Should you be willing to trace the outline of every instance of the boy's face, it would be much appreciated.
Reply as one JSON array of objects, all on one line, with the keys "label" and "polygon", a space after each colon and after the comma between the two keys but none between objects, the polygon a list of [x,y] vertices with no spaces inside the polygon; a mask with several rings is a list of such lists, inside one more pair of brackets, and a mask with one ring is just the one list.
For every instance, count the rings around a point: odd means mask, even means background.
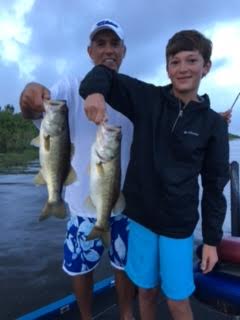
[{"label": "boy's face", "polygon": [[199,51],[195,50],[196,51],[181,51],[174,55],[169,57],[167,64],[167,69],[168,75],[172,83],[173,87],[173,91],[176,96],[188,95],[191,99],[196,99],[198,90],[202,77],[206,75],[210,69],[211,65],[211,62],[205,63],[203,58]]},{"label": "boy's face", "polygon": [[118,71],[125,53],[126,49],[124,45],[122,40],[120,40],[114,32],[110,30],[102,30],[97,33],[94,37],[89,47],[88,48],[88,52],[95,65],[103,64],[112,69]]}]

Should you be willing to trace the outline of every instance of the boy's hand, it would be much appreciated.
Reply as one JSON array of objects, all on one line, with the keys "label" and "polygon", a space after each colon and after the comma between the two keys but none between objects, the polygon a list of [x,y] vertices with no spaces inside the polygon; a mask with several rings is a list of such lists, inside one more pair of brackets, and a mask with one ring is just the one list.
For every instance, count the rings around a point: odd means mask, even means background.
[{"label": "boy's hand", "polygon": [[95,124],[99,124],[107,120],[106,112],[105,99],[103,95],[98,93],[95,93],[90,95],[85,99],[84,106],[85,112],[89,120],[94,122]]},{"label": "boy's hand", "polygon": [[219,112],[219,114],[223,117],[225,121],[229,124],[231,123],[232,111],[232,109],[229,109],[224,112]]},{"label": "boy's hand", "polygon": [[205,274],[211,271],[212,271],[213,268],[218,261],[218,259],[217,250],[215,246],[212,246],[204,244],[203,247],[202,255],[201,268],[202,272]]}]

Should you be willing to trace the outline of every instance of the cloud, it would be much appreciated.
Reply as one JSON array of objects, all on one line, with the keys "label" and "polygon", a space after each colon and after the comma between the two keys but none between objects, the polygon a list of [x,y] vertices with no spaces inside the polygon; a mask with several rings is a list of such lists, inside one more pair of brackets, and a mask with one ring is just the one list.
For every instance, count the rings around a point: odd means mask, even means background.
[{"label": "cloud", "polygon": [[33,71],[39,63],[41,59],[39,56],[32,56],[27,55],[27,45],[30,43],[32,32],[31,28],[26,25],[25,19],[26,15],[30,12],[34,4],[35,0],[23,0],[19,1],[16,1],[13,3],[10,2],[8,7],[1,11],[0,16],[0,50],[1,59],[5,65],[12,63],[17,64],[19,71],[19,77],[30,77]]},{"label": "cloud", "polygon": [[[187,28],[195,28],[204,33],[208,32],[214,42],[219,43],[221,36],[217,39],[217,29],[223,25],[227,26],[235,22],[235,27],[239,29],[239,20],[240,4],[239,0],[231,0],[231,4],[215,0],[190,0],[183,1],[171,0],[164,2],[157,0],[142,1],[136,0],[97,0],[93,1],[85,0],[70,0],[66,1],[52,0],[38,0],[18,1],[8,0],[0,4],[0,69],[4,72],[1,77],[8,77],[8,84],[13,84],[12,94],[8,94],[9,87],[4,84],[0,87],[0,104],[7,103],[17,104],[20,92],[18,90],[28,82],[34,80],[50,86],[61,77],[70,72],[82,76],[90,69],[92,65],[86,50],[89,41],[88,37],[91,26],[98,20],[105,18],[111,18],[117,21],[123,26],[127,48],[127,53],[120,71],[156,84],[164,84],[168,82],[165,70],[165,58],[164,54],[167,41],[176,31]],[[212,72],[203,80],[202,91],[210,92],[216,102],[221,87],[221,92],[231,91],[226,82],[229,78],[231,83],[237,84],[237,67],[236,60],[238,49],[228,50],[219,44],[216,48],[216,53],[220,50],[223,54],[214,56]],[[235,39],[239,39],[239,32],[230,30],[222,41],[226,44],[230,34]],[[235,72],[234,76],[230,77],[230,72],[226,73],[230,69]]]},{"label": "cloud", "polygon": [[220,61],[224,61],[225,63],[219,66],[216,69],[212,75],[212,81],[218,86],[226,88],[226,87],[230,88],[238,86],[240,92],[240,79],[238,70],[240,70],[240,41],[239,43],[240,35],[240,21],[236,21],[231,23],[217,23],[214,28],[209,31],[209,33],[213,42],[213,61],[215,60],[217,64]]},{"label": "cloud", "polygon": [[239,58],[240,54],[240,45],[239,41],[240,37],[240,21],[236,20],[228,23],[216,23],[212,28],[207,30],[206,34],[210,37],[213,42],[213,53],[212,57],[213,67],[211,71],[207,76],[202,87],[207,91],[211,90],[213,99],[215,100],[220,107],[226,106],[230,106],[235,97],[240,90],[240,79],[238,70],[240,70],[240,62]]}]

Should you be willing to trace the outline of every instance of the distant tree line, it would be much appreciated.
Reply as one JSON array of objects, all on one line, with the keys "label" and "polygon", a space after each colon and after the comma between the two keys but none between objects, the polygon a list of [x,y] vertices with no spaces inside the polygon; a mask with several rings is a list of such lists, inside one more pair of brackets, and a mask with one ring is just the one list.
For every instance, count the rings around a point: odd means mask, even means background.
[{"label": "distant tree line", "polygon": [[[8,104],[3,107],[0,106],[0,153],[14,152],[18,152],[20,153],[25,151],[23,150],[31,149],[30,143],[32,139],[38,135],[38,131],[33,124],[32,121],[26,120],[22,117],[21,113],[16,113],[13,105]],[[229,134],[230,140],[235,139],[239,139],[239,135]]]},{"label": "distant tree line", "polygon": [[33,137],[37,136],[38,132],[32,122],[28,120],[26,120],[22,117],[21,113],[16,113],[13,105],[8,104],[5,106],[0,108],[0,153],[17,152],[24,152],[24,150],[32,148],[30,145],[30,143]]}]

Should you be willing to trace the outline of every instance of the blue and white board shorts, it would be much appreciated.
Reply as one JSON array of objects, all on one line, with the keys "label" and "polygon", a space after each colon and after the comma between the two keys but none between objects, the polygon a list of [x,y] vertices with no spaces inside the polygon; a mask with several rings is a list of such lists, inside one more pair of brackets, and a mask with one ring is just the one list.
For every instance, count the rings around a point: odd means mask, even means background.
[{"label": "blue and white board shorts", "polygon": [[161,236],[153,232],[139,224],[129,219],[129,227],[128,250],[127,262],[125,270],[130,279],[138,286],[145,289],[154,288],[161,284],[162,291],[168,299],[177,300],[182,300],[188,298],[193,292],[195,288],[193,273],[193,237],[181,239],[170,238],[165,236]]},{"label": "blue and white board shorts", "polygon": [[[72,216],[68,222],[66,238],[64,244],[64,251],[63,270],[68,274],[73,276],[76,275],[80,275],[92,271],[99,263],[104,251],[104,247],[101,239],[86,240],[86,237],[90,232],[96,222],[95,218]],[[110,260],[112,266],[118,269],[123,270],[126,264],[128,236],[128,218],[121,214],[119,214],[110,218],[111,244],[108,252]]]}]

